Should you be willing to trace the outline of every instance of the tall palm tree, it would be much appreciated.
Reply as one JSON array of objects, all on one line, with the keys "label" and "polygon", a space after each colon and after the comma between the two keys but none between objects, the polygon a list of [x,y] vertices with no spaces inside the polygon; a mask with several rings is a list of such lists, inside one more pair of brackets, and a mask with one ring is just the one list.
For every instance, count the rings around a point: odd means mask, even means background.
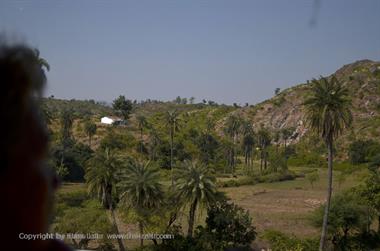
[{"label": "tall palm tree", "polygon": [[60,134],[61,141],[65,147],[67,145],[72,139],[72,129],[74,121],[73,111],[68,109],[66,109],[62,111],[60,115],[60,125],[61,123]]},{"label": "tall palm tree", "polygon": [[246,167],[251,166],[252,166],[252,153],[255,142],[254,132],[252,124],[248,121],[243,121],[241,130],[242,128],[243,140],[243,146],[244,150],[245,162]]},{"label": "tall palm tree", "polygon": [[190,205],[189,211],[188,236],[192,238],[194,224],[195,220],[196,211],[200,206],[207,207],[213,202],[215,201],[216,195],[216,187],[215,183],[216,181],[215,177],[211,175],[209,169],[205,166],[194,162],[186,161],[182,167],[182,168],[176,170],[176,180],[175,189],[177,198],[179,198],[183,200],[184,205]]},{"label": "tall palm tree", "polygon": [[237,156],[236,155],[236,143],[239,132],[241,125],[241,120],[237,117],[233,115],[229,116],[231,117],[228,117],[226,122],[224,130],[225,132],[230,138],[233,143],[233,148],[231,152],[230,161],[230,167],[232,171],[233,174],[235,170],[236,160]]},{"label": "tall palm tree", "polygon": [[166,123],[166,127],[169,129],[170,145],[170,167],[172,174],[171,173],[172,184],[174,183],[173,176],[173,149],[174,145],[173,144],[174,140],[174,136],[175,132],[179,130],[180,126],[179,122],[180,124],[179,114],[176,109],[172,111],[168,111],[165,116]]},{"label": "tall palm tree", "polygon": [[89,119],[85,121],[84,128],[86,134],[87,134],[89,141],[89,147],[91,147],[91,145],[92,137],[96,134],[97,128],[96,124],[94,123]]},{"label": "tall palm tree", "polygon": [[262,173],[263,163],[264,161],[264,169],[267,169],[267,163],[268,153],[267,149],[269,145],[270,147],[271,141],[271,137],[270,133],[267,129],[263,128],[258,131],[258,136],[257,134],[258,139],[258,143],[260,147],[260,170]]},{"label": "tall palm tree", "polygon": [[[113,205],[112,194],[114,191],[115,193],[116,185],[120,179],[118,179],[120,168],[122,165],[121,161],[107,148],[105,151],[100,151],[96,152],[95,156],[88,161],[86,171],[85,177],[89,192],[94,195],[100,200],[102,205],[110,211],[115,231],[119,233],[118,227],[116,222]],[[118,238],[118,242],[120,250],[124,251],[125,249],[122,240]]]},{"label": "tall palm tree", "polygon": [[281,136],[284,141],[284,151],[285,165],[287,168],[288,157],[287,146],[287,142],[292,136],[295,130],[295,128],[291,128],[293,127],[289,128],[283,128],[281,131]]},{"label": "tall palm tree", "polygon": [[156,151],[158,146],[160,145],[161,141],[161,140],[156,129],[152,127],[151,127],[149,131],[149,141],[148,145],[149,157],[150,160],[155,160],[156,156]]},{"label": "tall palm tree", "polygon": [[326,144],[328,153],[328,179],[327,200],[324,215],[319,250],[324,250],[326,239],[328,220],[332,190],[333,157],[333,145],[334,141],[345,129],[351,125],[352,121],[351,105],[349,97],[349,90],[340,83],[334,75],[330,79],[322,77],[318,80],[312,79],[311,95],[306,99],[304,103],[306,110],[306,118],[309,128],[319,134]]},{"label": "tall palm tree", "polygon": [[[163,204],[164,199],[163,186],[159,183],[160,177],[158,169],[152,169],[148,167],[149,162],[146,164],[139,163],[135,161],[131,161],[127,167],[125,180],[124,178],[121,184],[122,194],[121,196],[122,200],[126,204],[128,208],[133,208],[138,216],[138,223],[141,236],[144,232],[144,224],[146,219]],[[143,238],[141,238],[140,245],[143,246]]]},{"label": "tall palm tree", "polygon": [[136,117],[139,130],[140,130],[140,149],[141,155],[143,152],[143,131],[147,126],[148,128],[148,123],[145,117],[146,116],[140,115]]}]

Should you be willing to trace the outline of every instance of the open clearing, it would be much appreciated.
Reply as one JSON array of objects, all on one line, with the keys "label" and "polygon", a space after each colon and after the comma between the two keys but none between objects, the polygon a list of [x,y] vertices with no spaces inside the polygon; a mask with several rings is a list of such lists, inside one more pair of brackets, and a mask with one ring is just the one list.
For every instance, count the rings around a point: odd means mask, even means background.
[{"label": "open clearing", "polygon": [[[253,223],[256,227],[259,233],[268,229],[275,229],[289,234],[293,234],[299,237],[313,237],[320,231],[311,225],[308,219],[311,212],[325,202],[327,182],[327,169],[319,169],[320,180],[311,187],[311,185],[306,178],[297,178],[296,180],[271,183],[263,183],[255,185],[225,188],[220,189],[235,203],[248,210],[253,218]],[[339,172],[335,170],[334,177],[334,189],[333,193],[346,189],[355,185],[362,179],[362,175],[350,175],[342,184],[338,185],[337,178]]]}]

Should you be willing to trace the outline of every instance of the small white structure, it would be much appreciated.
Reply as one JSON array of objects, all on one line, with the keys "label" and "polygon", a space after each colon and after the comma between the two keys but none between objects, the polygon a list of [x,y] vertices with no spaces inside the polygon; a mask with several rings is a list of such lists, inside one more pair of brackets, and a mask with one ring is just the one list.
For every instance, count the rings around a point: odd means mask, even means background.
[{"label": "small white structure", "polygon": [[107,117],[102,117],[101,119],[101,123],[104,124],[112,125],[115,121],[114,119]]},{"label": "small white structure", "polygon": [[101,122],[102,124],[113,125],[122,125],[126,123],[121,119],[119,118],[104,117],[101,118]]}]

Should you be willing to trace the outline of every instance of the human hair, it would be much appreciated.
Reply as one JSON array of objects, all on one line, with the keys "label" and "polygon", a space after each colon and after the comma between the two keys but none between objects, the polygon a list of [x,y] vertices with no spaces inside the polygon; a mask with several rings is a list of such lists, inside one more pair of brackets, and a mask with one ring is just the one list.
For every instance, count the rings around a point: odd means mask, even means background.
[{"label": "human hair", "polygon": [[20,142],[27,135],[24,129],[28,126],[26,118],[32,113],[36,113],[36,109],[37,99],[41,96],[42,90],[46,82],[46,78],[42,69],[39,63],[39,59],[35,50],[24,44],[9,44],[0,38],[0,118],[0,130],[1,134],[0,145],[0,174],[9,167],[11,160],[17,157],[17,148]]}]

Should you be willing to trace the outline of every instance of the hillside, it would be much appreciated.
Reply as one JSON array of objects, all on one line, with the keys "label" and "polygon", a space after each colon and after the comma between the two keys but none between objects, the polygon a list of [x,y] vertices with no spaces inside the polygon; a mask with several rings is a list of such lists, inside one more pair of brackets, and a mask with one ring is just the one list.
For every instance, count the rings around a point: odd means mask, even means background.
[{"label": "hillside", "polygon": [[[355,139],[359,134],[361,138],[379,138],[380,134],[380,62],[376,62],[368,60],[361,60],[344,66],[334,73],[338,79],[344,85],[349,86],[350,93],[352,101],[352,110],[354,118],[354,122],[351,130],[346,133],[340,140],[342,142]],[[241,117],[250,120],[256,129],[262,126],[267,127],[275,131],[284,128],[296,128],[290,143],[298,142],[302,137],[308,135],[308,131],[305,124],[304,111],[302,104],[307,96],[311,86],[307,82],[284,90],[274,97],[254,106],[241,108],[231,113]],[[219,129],[223,127],[223,121],[220,121]]]},{"label": "hillside", "polygon": [[[212,123],[217,133],[222,136],[225,121],[231,115],[236,115],[241,118],[250,121],[256,129],[264,126],[274,132],[284,128],[294,128],[295,130],[288,143],[298,143],[302,138],[310,136],[305,124],[303,108],[302,104],[307,96],[310,88],[310,83],[304,83],[281,91],[280,93],[269,99],[256,105],[238,108],[225,105],[209,105],[201,103],[195,104],[178,104],[174,102],[150,101],[135,104],[128,126],[129,131],[137,138],[137,127],[135,119],[137,115],[144,115],[150,123],[158,125],[167,111],[176,109],[181,113],[181,118],[184,122],[182,133],[185,137],[191,128],[195,127],[201,130],[206,128],[208,121]],[[368,60],[362,60],[345,65],[334,73],[343,84],[349,86],[353,108],[354,122],[351,130],[347,131],[339,140],[337,145],[346,149],[347,143],[353,141],[359,134],[361,138],[379,138],[380,134],[380,63]],[[100,117],[115,114],[111,107],[93,101],[63,100],[48,98],[43,102],[48,111],[56,117],[63,109],[72,109],[76,115],[78,125],[84,117],[90,116],[101,128],[105,128],[99,122]],[[74,135],[81,141],[85,141],[86,137],[80,128]],[[95,138],[95,142],[99,141],[104,134],[101,129]],[[162,124],[158,126],[159,132],[166,136]]]}]

